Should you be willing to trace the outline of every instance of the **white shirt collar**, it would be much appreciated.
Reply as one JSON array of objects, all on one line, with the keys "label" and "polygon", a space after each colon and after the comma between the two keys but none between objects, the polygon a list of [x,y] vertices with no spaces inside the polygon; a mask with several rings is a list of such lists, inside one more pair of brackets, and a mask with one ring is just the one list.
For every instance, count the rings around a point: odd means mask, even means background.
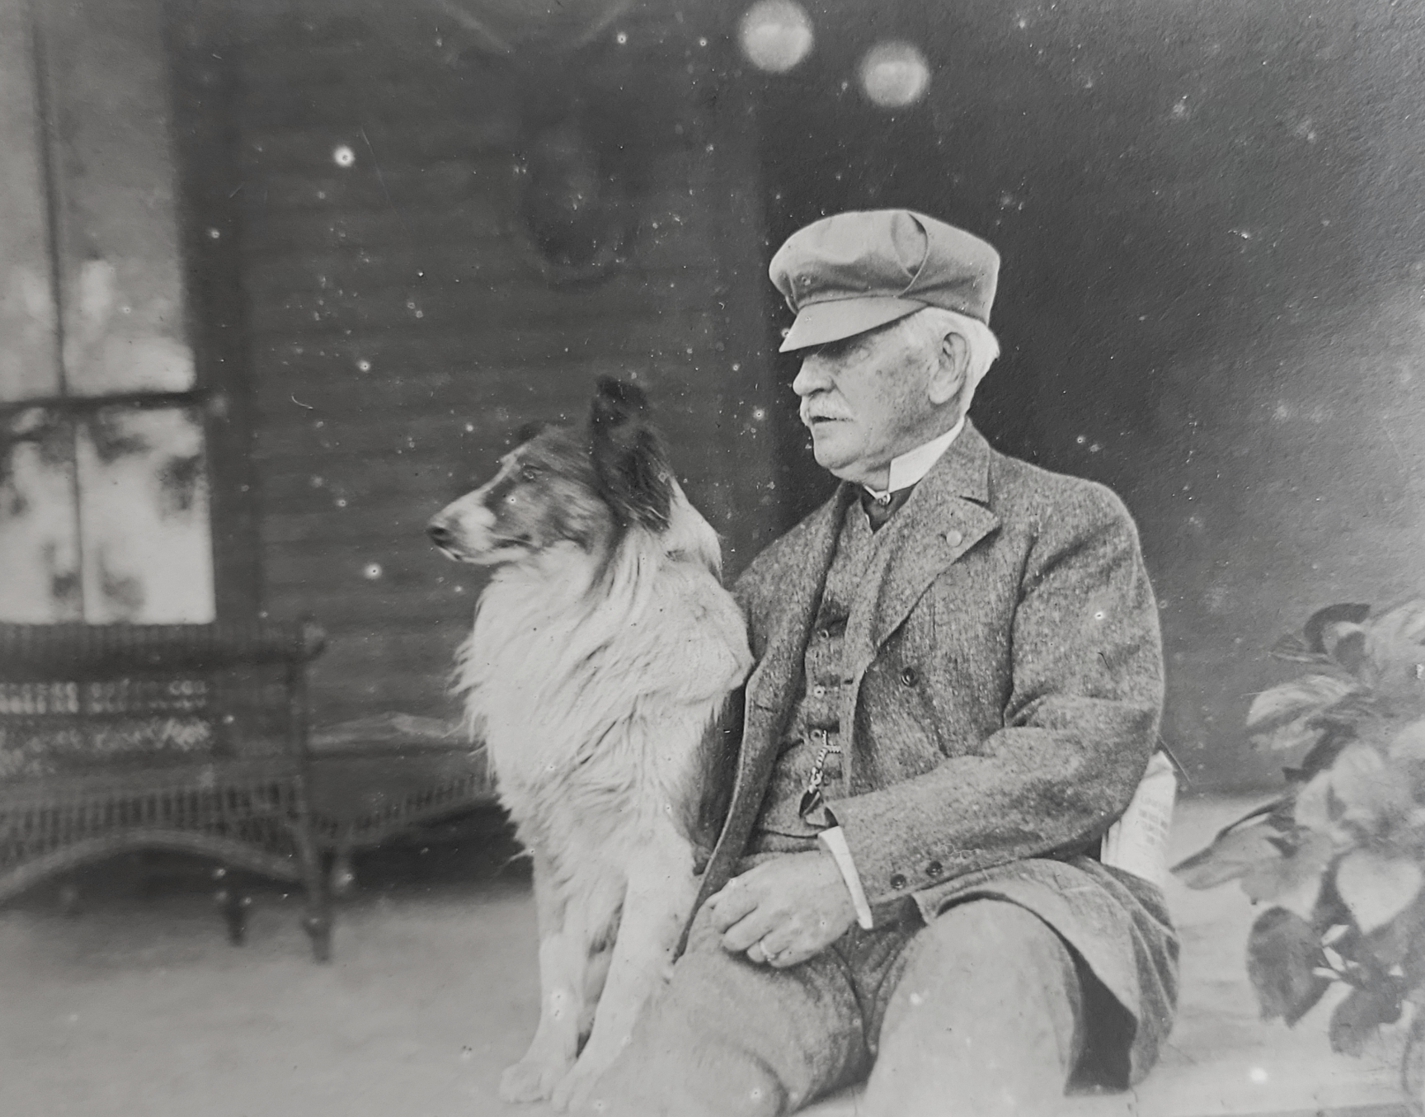
[{"label": "white shirt collar", "polygon": [[963,416],[953,428],[941,435],[892,459],[889,468],[888,488],[884,491],[879,491],[869,486],[864,486],[874,499],[883,502],[889,498],[889,494],[917,483],[923,478],[950,447],[965,426],[965,420]]}]

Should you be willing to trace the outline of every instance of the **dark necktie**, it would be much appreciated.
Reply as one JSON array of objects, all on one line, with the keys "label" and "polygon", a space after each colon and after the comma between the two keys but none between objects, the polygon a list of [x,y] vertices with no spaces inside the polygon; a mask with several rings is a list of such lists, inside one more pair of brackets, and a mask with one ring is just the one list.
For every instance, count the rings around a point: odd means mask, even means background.
[{"label": "dark necktie", "polygon": [[867,516],[872,532],[877,532],[905,502],[911,493],[913,486],[909,486],[888,494],[884,499],[878,499],[863,487],[860,493],[860,502]]}]

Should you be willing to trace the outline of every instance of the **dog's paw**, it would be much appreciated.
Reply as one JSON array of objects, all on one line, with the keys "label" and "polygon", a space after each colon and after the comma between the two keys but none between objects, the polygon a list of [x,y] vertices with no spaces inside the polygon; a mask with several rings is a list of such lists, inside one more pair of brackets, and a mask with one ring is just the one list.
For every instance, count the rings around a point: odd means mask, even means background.
[{"label": "dog's paw", "polygon": [[501,1099],[508,1102],[531,1102],[540,1101],[550,1097],[568,1069],[566,1064],[539,1060],[527,1057],[506,1068],[501,1077],[499,1092]]},{"label": "dog's paw", "polygon": [[603,1106],[591,1107],[587,1104],[596,1081],[603,1069],[586,1066],[585,1061],[581,1060],[563,1076],[555,1088],[552,1097],[553,1108],[559,1112],[572,1112],[580,1114],[598,1111]]}]

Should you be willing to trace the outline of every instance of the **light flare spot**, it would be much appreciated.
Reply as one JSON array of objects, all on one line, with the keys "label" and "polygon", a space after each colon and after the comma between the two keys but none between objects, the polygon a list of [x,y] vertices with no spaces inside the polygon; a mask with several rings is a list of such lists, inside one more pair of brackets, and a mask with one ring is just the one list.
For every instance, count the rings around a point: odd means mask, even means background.
[{"label": "light flare spot", "polygon": [[887,41],[874,46],[865,54],[859,69],[860,83],[867,98],[878,107],[894,109],[907,107],[923,97],[930,83],[930,68],[922,52],[913,44],[902,41]]},{"label": "light flare spot", "polygon": [[739,41],[744,54],[754,66],[769,73],[782,74],[796,67],[812,50],[814,35],[811,19],[801,5],[791,0],[760,0],[747,10],[739,24]]}]

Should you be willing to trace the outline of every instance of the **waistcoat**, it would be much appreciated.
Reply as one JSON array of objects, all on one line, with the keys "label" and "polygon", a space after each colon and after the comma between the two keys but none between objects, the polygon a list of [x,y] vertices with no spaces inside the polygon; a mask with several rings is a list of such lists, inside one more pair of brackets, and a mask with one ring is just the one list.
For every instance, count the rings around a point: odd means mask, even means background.
[{"label": "waistcoat", "polygon": [[877,541],[859,504],[853,500],[847,508],[827,575],[813,628],[804,653],[802,694],[795,705],[748,852],[785,852],[814,847],[817,833],[826,826],[820,809],[811,813],[809,822],[798,811],[821,751],[829,746],[823,766],[822,798],[827,805],[848,794],[841,754],[835,751],[849,737],[838,723],[843,688],[846,684],[843,660],[845,630],[852,601],[863,580]]}]

